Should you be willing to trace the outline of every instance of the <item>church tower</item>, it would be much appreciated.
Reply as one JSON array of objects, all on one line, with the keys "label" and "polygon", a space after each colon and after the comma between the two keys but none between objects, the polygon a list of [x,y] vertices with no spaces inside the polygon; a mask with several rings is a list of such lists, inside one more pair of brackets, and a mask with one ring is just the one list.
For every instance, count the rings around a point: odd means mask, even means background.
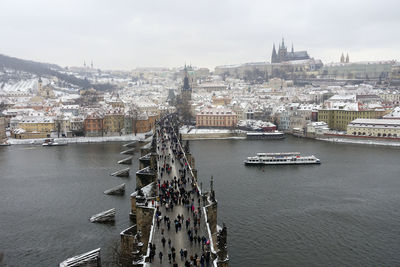
[{"label": "church tower", "polygon": [[345,60],[343,52],[340,58],[340,63],[344,63],[345,61]]},{"label": "church tower", "polygon": [[184,72],[184,76],[180,99],[179,112],[182,117],[184,121],[190,121],[192,118],[191,110],[190,105],[192,90],[189,79],[188,71],[186,66],[185,64]]},{"label": "church tower", "polygon": [[284,42],[284,38],[282,38],[282,44],[280,46],[278,53],[278,62],[286,61],[287,55],[287,48],[285,46]]},{"label": "church tower", "polygon": [[41,77],[39,77],[38,84],[38,95],[41,95],[42,89],[42,81]]},{"label": "church tower", "polygon": [[271,63],[277,63],[277,55],[275,47],[275,44],[273,44],[273,47],[271,59]]},{"label": "church tower", "polygon": [[349,57],[348,53],[347,53],[345,61],[347,62],[345,63],[349,63]]}]

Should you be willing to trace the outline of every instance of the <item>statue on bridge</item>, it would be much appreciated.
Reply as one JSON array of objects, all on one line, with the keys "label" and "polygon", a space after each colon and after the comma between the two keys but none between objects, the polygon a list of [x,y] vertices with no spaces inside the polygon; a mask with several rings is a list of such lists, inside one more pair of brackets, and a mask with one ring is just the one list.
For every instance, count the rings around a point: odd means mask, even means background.
[{"label": "statue on bridge", "polygon": [[210,185],[210,200],[211,202],[215,202],[215,192],[213,188],[213,176],[211,176]]},{"label": "statue on bridge", "polygon": [[217,251],[218,261],[221,262],[227,262],[229,258],[228,259],[227,248],[227,228],[224,222],[222,229],[218,231],[217,238],[217,246],[218,250]]},{"label": "statue on bridge", "polygon": [[185,153],[187,154],[191,153],[190,152],[189,139],[188,141],[187,139],[184,149],[185,149]]}]

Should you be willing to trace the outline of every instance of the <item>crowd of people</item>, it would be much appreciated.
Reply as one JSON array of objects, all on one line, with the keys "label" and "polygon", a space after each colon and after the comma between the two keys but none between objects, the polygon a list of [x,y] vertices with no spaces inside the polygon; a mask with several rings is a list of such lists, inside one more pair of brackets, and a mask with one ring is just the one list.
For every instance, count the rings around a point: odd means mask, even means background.
[{"label": "crowd of people", "polygon": [[[157,229],[161,234],[161,242],[162,246],[157,253],[155,244],[149,244],[150,250],[150,262],[154,262],[154,257],[158,254],[160,265],[182,266],[197,266],[206,267],[210,266],[211,257],[210,248],[210,241],[204,234],[201,227],[201,220],[202,214],[200,197],[201,197],[196,181],[192,174],[191,170],[176,134],[168,121],[162,121],[157,129],[158,174],[158,199],[156,210],[156,225]],[[189,250],[185,247],[179,248],[178,252],[171,239],[174,234],[178,235],[182,230],[186,231]],[[173,209],[177,207],[181,207],[177,212]],[[179,252],[179,258],[176,256]],[[164,259],[165,255],[168,259]]]}]

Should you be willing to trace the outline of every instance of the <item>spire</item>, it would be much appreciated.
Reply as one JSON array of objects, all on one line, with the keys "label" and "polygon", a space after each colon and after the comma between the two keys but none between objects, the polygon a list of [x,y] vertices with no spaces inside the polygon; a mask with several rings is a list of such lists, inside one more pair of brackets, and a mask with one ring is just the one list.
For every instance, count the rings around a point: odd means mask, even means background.
[{"label": "spire", "polygon": [[273,44],[273,47],[271,59],[271,63],[275,63],[277,59],[277,55],[275,47],[275,44]]},{"label": "spire", "polygon": [[282,48],[285,48],[284,39],[283,37],[282,40]]},{"label": "spire", "polygon": [[190,87],[188,75],[186,64],[185,63],[184,72],[184,81],[182,90],[190,90]]},{"label": "spire", "polygon": [[340,58],[340,63],[344,63],[345,61],[345,60],[343,52]]},{"label": "spire", "polygon": [[91,67],[93,70],[93,60],[91,60]]},{"label": "spire", "polygon": [[348,52],[345,60],[346,63],[349,63],[349,57]]},{"label": "spire", "polygon": [[294,51],[293,42],[292,44],[291,52],[293,55]]}]

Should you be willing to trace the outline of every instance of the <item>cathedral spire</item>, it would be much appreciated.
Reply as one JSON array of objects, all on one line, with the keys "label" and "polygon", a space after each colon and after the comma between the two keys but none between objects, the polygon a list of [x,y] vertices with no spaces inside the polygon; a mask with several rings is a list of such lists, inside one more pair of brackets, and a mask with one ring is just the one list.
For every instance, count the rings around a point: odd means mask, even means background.
[{"label": "cathedral spire", "polygon": [[273,47],[271,59],[271,63],[276,63],[277,59],[277,55],[275,47],[275,44],[273,44]]},{"label": "cathedral spire", "polygon": [[185,62],[184,73],[184,81],[182,90],[190,90],[190,87],[188,74],[186,64]]},{"label": "cathedral spire", "polygon": [[294,51],[293,42],[292,44],[291,52],[293,55]]},{"label": "cathedral spire", "polygon": [[282,48],[285,48],[284,39],[283,37],[282,40]]}]

